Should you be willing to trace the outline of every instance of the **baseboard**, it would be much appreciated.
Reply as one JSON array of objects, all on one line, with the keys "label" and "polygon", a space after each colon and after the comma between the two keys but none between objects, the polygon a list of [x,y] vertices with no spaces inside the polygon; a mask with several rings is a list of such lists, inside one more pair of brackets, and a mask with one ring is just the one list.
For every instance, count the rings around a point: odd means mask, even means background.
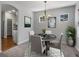
[{"label": "baseboard", "polygon": [[18,46],[19,45],[23,43],[28,42],[28,40],[24,40],[20,42],[18,42]]}]

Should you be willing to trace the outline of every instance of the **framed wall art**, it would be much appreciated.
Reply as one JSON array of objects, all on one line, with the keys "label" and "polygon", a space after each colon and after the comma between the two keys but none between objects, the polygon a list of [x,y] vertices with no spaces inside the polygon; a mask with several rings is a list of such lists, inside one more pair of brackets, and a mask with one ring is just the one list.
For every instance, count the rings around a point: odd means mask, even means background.
[{"label": "framed wall art", "polygon": [[61,15],[60,16],[60,21],[68,21],[68,16],[69,18],[68,14],[63,14]]},{"label": "framed wall art", "polygon": [[24,17],[24,27],[31,27],[31,17],[25,16]]},{"label": "framed wall art", "polygon": [[48,28],[56,28],[56,17],[49,17],[48,20]]}]

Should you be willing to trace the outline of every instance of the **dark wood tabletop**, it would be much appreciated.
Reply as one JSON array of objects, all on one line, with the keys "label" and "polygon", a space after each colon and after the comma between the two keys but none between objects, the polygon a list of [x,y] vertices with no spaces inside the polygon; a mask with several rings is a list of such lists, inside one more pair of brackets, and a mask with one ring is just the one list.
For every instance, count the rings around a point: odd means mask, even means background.
[{"label": "dark wood tabletop", "polygon": [[54,34],[37,34],[40,35],[42,38],[42,40],[48,40],[46,41],[55,40],[56,39],[56,35]]}]

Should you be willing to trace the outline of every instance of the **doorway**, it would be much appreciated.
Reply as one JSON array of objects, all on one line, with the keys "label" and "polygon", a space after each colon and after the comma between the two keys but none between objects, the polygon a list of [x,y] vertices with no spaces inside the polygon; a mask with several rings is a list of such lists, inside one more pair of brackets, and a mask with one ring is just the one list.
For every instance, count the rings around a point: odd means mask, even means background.
[{"label": "doorway", "polygon": [[17,9],[16,8],[10,5],[6,4],[2,4],[2,12],[1,17],[2,15],[1,20],[1,30],[2,44],[2,51],[5,51],[17,45],[17,37],[15,39],[15,36],[17,36],[17,30],[16,28],[18,28],[14,26],[17,25],[17,13],[16,15]]}]

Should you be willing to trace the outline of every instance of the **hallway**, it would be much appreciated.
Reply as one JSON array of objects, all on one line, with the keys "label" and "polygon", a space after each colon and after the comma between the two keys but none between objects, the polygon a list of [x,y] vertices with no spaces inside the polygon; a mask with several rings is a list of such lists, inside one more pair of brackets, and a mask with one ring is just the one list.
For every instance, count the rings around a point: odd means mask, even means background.
[{"label": "hallway", "polygon": [[8,49],[13,47],[17,45],[13,42],[13,38],[11,36],[7,36],[9,37],[2,39],[2,51],[8,50]]}]

